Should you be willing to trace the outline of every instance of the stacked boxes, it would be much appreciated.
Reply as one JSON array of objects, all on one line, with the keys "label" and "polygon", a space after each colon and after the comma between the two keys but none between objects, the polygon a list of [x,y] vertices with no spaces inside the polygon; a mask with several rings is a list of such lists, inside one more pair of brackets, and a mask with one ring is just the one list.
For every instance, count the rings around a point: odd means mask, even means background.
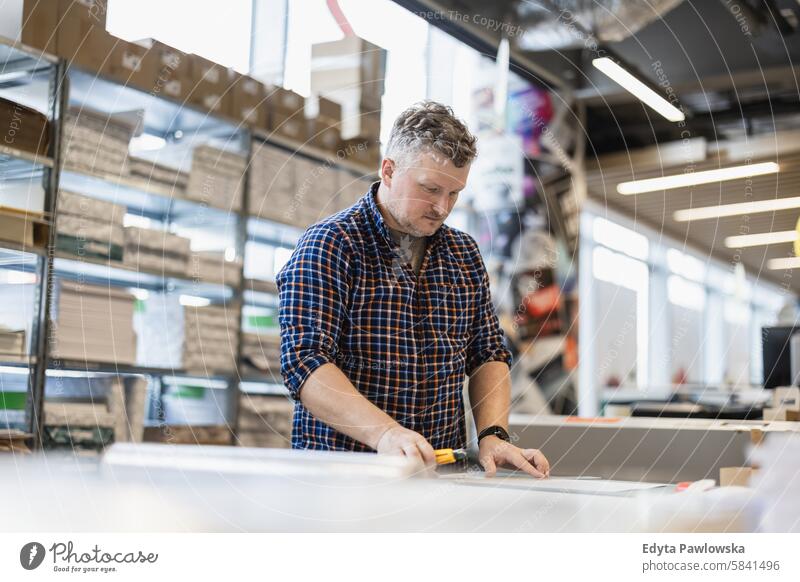
[{"label": "stacked boxes", "polygon": [[269,112],[268,117],[268,129],[281,136],[304,143],[307,138],[307,130],[304,111],[305,102],[303,97],[293,92],[280,87],[273,86],[266,89],[266,101]]},{"label": "stacked boxes", "polygon": [[117,176],[127,175],[128,150],[134,128],[128,123],[108,115],[85,108],[70,108],[65,117],[63,131],[63,140],[62,163],[67,168],[87,172],[105,173]]},{"label": "stacked boxes", "polygon": [[341,169],[338,174],[339,181],[337,191],[337,195],[334,202],[334,206],[337,211],[342,210],[356,203],[369,189],[371,185],[370,181],[355,177],[350,173]]},{"label": "stacked boxes", "polygon": [[197,371],[201,373],[214,372],[233,372],[236,368],[240,315],[239,310],[228,307],[206,306],[208,307],[187,307],[184,311],[184,321],[185,331],[183,357],[184,368],[188,371]]},{"label": "stacked boxes", "polygon": [[114,45],[98,72],[102,73],[122,84],[132,86],[155,95],[163,95],[182,102],[189,96],[191,89],[191,58],[181,51],[154,39],[145,39],[135,42],[128,42],[114,37]]},{"label": "stacked boxes", "polygon": [[189,55],[172,47],[154,39],[146,39],[136,42],[149,49],[141,63],[142,70],[140,74],[132,80],[133,84],[138,84],[140,88],[157,95],[163,95],[181,102],[185,100],[191,89],[191,68]]},{"label": "stacked boxes", "polygon": [[128,160],[129,175],[133,178],[138,178],[143,180],[150,184],[155,185],[167,191],[174,191],[182,196],[186,189],[188,181],[188,174],[167,166],[144,159],[131,156]]},{"label": "stacked boxes", "polygon": [[242,263],[240,258],[232,261],[226,261],[224,252],[200,251],[193,251],[190,255],[190,265],[188,274],[192,278],[200,281],[216,283],[233,286],[238,286],[241,281],[241,275]]},{"label": "stacked boxes", "polygon": [[192,165],[189,175],[186,194],[188,199],[205,203],[211,206],[231,211],[237,211],[241,208],[244,177],[247,161],[243,156],[208,146],[199,146],[193,151]]},{"label": "stacked boxes", "polygon": [[78,360],[119,364],[133,364],[136,360],[136,338],[133,329],[134,298],[126,289],[60,281],[56,287],[54,307],[51,313],[54,333],[54,345],[51,351],[52,357]]},{"label": "stacked boxes", "polygon": [[242,333],[242,352],[243,364],[250,368],[249,372],[264,375],[275,383],[282,384],[280,369],[280,363],[281,353],[279,336],[257,334],[253,333]]},{"label": "stacked boxes", "polygon": [[125,230],[125,244],[124,263],[133,269],[185,276],[188,270],[191,240],[163,231],[128,226]]},{"label": "stacked boxes", "polygon": [[266,128],[268,119],[266,101],[266,90],[263,84],[250,77],[230,71],[231,82],[230,87],[231,98],[227,101],[231,109],[227,112],[232,119],[250,125]]},{"label": "stacked boxes", "polygon": [[229,71],[221,65],[192,53],[190,57],[190,74],[192,82],[192,86],[186,97],[189,102],[215,114],[227,113],[229,107],[226,100],[229,99]]},{"label": "stacked boxes", "polygon": [[295,195],[295,169],[296,157],[283,149],[257,143],[253,144],[250,167],[249,182],[249,213],[264,218],[281,222],[289,222],[287,217]]},{"label": "stacked boxes", "polygon": [[[71,446],[70,440],[81,441],[84,445],[94,441],[100,447],[111,442],[133,441],[137,442],[142,440],[146,387],[147,381],[143,378],[127,378],[106,376],[102,378],[59,378],[60,399],[56,401],[46,399],[44,403],[44,419],[48,444]],[[106,443],[104,435],[108,435]]]},{"label": "stacked boxes", "polygon": [[318,97],[307,100],[305,111],[307,119],[307,138],[309,143],[318,148],[334,153],[340,148],[340,129],[342,116],[341,105],[334,101],[322,97]]},{"label": "stacked boxes", "polygon": [[[249,213],[267,219],[302,228],[351,205],[366,192],[369,184],[330,164],[317,162],[298,155],[293,155],[278,148],[261,145],[253,148],[251,163],[249,189]],[[341,193],[343,183],[348,192]]]},{"label": "stacked boxes", "polygon": [[342,105],[342,120],[341,135],[344,140],[350,139],[376,141],[379,135],[380,125],[381,100],[384,90],[386,51],[379,47],[357,37],[348,37],[341,40],[312,45],[312,58],[311,88],[314,93],[336,101]]},{"label": "stacked boxes", "polygon": [[279,396],[268,396],[248,394],[243,394],[240,398],[240,403],[238,427],[238,444],[242,446],[280,448],[289,448],[291,443],[291,432],[293,405],[287,398]]},{"label": "stacked boxes", "polygon": [[774,389],[773,396],[772,406],[763,408],[763,420],[768,421],[800,421],[800,388],[796,387],[779,387]]},{"label": "stacked boxes", "polygon": [[0,97],[0,127],[4,136],[2,146],[9,146],[41,156],[47,156],[50,136],[50,123],[46,116],[35,110],[18,103]]},{"label": "stacked boxes", "polygon": [[61,189],[57,197],[56,244],[57,249],[77,256],[121,261],[123,257],[125,241],[123,223],[126,208],[120,205],[84,196]]},{"label": "stacked boxes", "polygon": [[5,361],[23,361],[26,357],[26,334],[24,329],[10,329],[0,323],[0,360]]},{"label": "stacked boxes", "polygon": [[108,56],[113,51],[116,44],[121,41],[106,32],[106,0],[57,0],[58,6],[57,36],[56,47],[57,54],[72,64],[76,64],[92,71],[100,71]]}]

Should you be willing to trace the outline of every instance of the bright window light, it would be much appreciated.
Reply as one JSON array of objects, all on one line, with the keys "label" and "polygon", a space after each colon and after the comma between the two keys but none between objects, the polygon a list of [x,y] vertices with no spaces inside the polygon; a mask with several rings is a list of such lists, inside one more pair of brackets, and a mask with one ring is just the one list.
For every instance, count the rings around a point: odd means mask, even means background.
[{"label": "bright window light", "polygon": [[141,152],[156,151],[162,149],[166,144],[166,140],[158,136],[145,133],[143,134],[132,138],[129,147],[129,151],[133,154]]},{"label": "bright window light", "polygon": [[138,0],[134,2],[122,0],[109,0],[106,25],[108,31],[124,40],[133,41],[146,38],[155,38],[184,52],[197,54],[246,74],[249,69],[253,0],[227,0],[223,9],[216,0]]},{"label": "bright window light", "polygon": [[136,227],[145,229],[149,229],[153,228],[153,222],[150,218],[134,214],[126,213],[123,217],[123,227]]},{"label": "bright window light", "polygon": [[648,272],[646,264],[630,257],[612,251],[603,247],[595,247],[593,254],[593,274],[599,280],[610,282],[637,292],[647,284]]},{"label": "bright window light", "polygon": [[593,221],[593,236],[595,241],[600,244],[624,253],[638,259],[646,260],[648,255],[648,241],[645,236],[625,227],[601,217],[596,217]]},{"label": "bright window light", "polygon": [[689,309],[697,311],[702,311],[705,306],[705,299],[706,299],[704,287],[698,283],[686,280],[682,277],[675,275],[670,275],[667,280],[668,299],[670,303]]},{"label": "bright window light", "polygon": [[282,247],[275,247],[274,257],[273,276],[276,277],[279,272],[289,259],[294,249],[290,249]]},{"label": "bright window light", "polygon": [[740,325],[746,324],[750,318],[750,310],[748,304],[728,297],[725,301],[724,310],[724,318],[729,323]]},{"label": "bright window light", "polygon": [[706,274],[706,266],[702,261],[690,255],[673,248],[669,248],[666,253],[668,266],[671,271],[687,279],[697,281],[703,281]]},{"label": "bright window light", "polygon": [[625,195],[630,195],[718,182],[774,173],[779,171],[779,164],[772,162],[761,163],[697,172],[692,172],[656,178],[626,182],[618,184],[617,189],[618,193]]},{"label": "bright window light", "polygon": [[204,307],[210,305],[211,301],[208,298],[182,294],[179,298],[180,304],[184,306],[197,307]]},{"label": "bright window light", "polygon": [[675,122],[682,121],[686,118],[681,111],[613,60],[607,57],[593,59],[592,64],[598,69],[626,90],[655,111],[670,121]]}]

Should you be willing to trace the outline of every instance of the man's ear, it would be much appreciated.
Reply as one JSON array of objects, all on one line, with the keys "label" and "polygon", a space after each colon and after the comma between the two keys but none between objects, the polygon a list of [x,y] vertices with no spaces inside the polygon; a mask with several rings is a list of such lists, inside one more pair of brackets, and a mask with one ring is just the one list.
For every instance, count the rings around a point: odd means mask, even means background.
[{"label": "man's ear", "polygon": [[390,188],[391,184],[396,168],[395,162],[388,158],[383,158],[381,165],[381,177],[382,181],[385,186]]}]

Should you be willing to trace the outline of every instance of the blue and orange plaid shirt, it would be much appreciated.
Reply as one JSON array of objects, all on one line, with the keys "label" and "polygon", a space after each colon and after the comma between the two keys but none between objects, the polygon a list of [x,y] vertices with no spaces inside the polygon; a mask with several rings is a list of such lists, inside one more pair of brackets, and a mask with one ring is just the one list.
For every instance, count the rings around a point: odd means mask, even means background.
[{"label": "blue and orange plaid shirt", "polygon": [[329,450],[370,451],[369,447],[339,432],[312,416],[300,401],[300,392],[306,379],[322,364],[335,363],[366,398],[407,428],[421,433],[436,448],[465,448],[466,434],[463,389],[465,378],[487,361],[512,362],[491,301],[488,276],[476,243],[469,235],[443,224],[430,239],[419,277],[401,256],[374,199],[377,183],[354,205],[308,228],[301,238],[293,254],[277,276],[280,302],[281,373],[295,404],[292,438],[292,448]]}]

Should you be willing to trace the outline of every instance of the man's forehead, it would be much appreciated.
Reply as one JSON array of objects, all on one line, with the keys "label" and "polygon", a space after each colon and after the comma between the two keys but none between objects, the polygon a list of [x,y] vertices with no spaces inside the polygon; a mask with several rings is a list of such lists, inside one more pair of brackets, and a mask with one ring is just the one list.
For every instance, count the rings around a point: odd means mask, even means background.
[{"label": "man's forehead", "polygon": [[452,161],[440,155],[432,154],[426,154],[421,156],[415,169],[417,174],[420,179],[430,180],[442,185],[455,186],[459,188],[463,188],[466,182],[469,171],[469,165],[459,168],[454,165]]}]

